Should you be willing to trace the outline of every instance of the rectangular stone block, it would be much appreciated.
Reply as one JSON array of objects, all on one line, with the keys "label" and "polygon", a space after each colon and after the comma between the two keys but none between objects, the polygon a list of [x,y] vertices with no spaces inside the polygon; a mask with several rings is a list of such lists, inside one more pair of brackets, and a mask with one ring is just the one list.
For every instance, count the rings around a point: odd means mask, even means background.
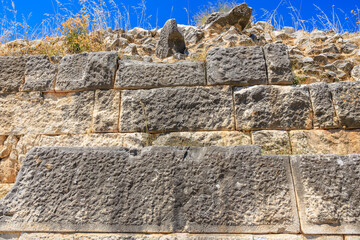
[{"label": "rectangular stone block", "polygon": [[360,153],[360,131],[356,130],[295,130],[290,132],[290,138],[292,149],[292,154],[337,154],[341,155],[352,154],[356,154]]},{"label": "rectangular stone block", "polygon": [[360,191],[359,187],[360,181],[360,155],[299,155],[297,156],[291,156],[291,161],[298,200],[299,213],[302,231],[307,234],[360,234]]},{"label": "rectangular stone block", "polygon": [[19,235],[21,234],[12,233],[14,234],[8,234],[0,233],[0,240],[17,240],[19,239]]},{"label": "rectangular stone block", "polygon": [[95,90],[95,104],[93,116],[93,130],[96,132],[117,132],[118,130],[119,119],[120,103],[120,91],[116,90]]},{"label": "rectangular stone block", "polygon": [[360,128],[360,84],[359,80],[354,82],[342,82],[331,84],[329,84],[333,97],[336,112],[338,117],[340,121],[340,125],[344,128]]},{"label": "rectangular stone block", "polygon": [[94,102],[94,92],[90,91],[65,94],[59,94],[49,93],[43,94],[39,92],[21,93],[16,94],[0,95],[0,126],[0,134],[6,135],[41,134],[84,133],[91,129],[92,117]]},{"label": "rectangular stone block", "polygon": [[312,115],[311,104],[309,96],[309,92],[307,86],[263,86],[256,86],[240,88],[235,88],[234,95],[236,111],[236,124],[238,130],[285,129],[283,130],[294,129],[308,129],[312,128]]},{"label": "rectangular stone block", "polygon": [[174,63],[151,63],[140,61],[120,61],[119,67],[116,76],[115,87],[120,88],[149,88],[171,86],[200,85],[206,85],[205,76],[205,71],[204,64],[200,62],[181,61]]},{"label": "rectangular stone block", "polygon": [[21,85],[23,84],[25,71],[25,62],[24,57],[2,56],[0,56],[0,93],[4,93],[15,92],[19,91]]},{"label": "rectangular stone block", "polygon": [[287,46],[288,45],[282,44],[271,43],[266,45],[263,48],[266,61],[268,80],[270,84],[292,84],[294,79],[293,75],[289,56]]},{"label": "rectangular stone block", "polygon": [[22,87],[22,91],[53,91],[57,73],[57,65],[51,63],[47,55],[34,55],[26,57],[25,74],[25,81]]},{"label": "rectangular stone block", "polygon": [[117,52],[92,52],[90,53],[84,53],[73,55],[67,55],[61,59],[55,89],[57,91],[71,91],[78,90],[101,89],[108,89],[113,88],[117,66],[118,56]]},{"label": "rectangular stone block", "polygon": [[126,90],[122,92],[120,123],[120,131],[142,131],[146,132],[173,131],[204,130],[226,130],[234,128],[233,117],[233,104],[230,87],[179,87],[175,88],[162,88],[147,90]]},{"label": "rectangular stone block", "polygon": [[261,146],[262,152],[263,154],[268,155],[290,155],[291,151],[289,135],[287,131],[271,130],[264,130],[260,131],[254,131],[252,132],[253,140],[253,144]]},{"label": "rectangular stone block", "polygon": [[214,48],[209,51],[206,56],[207,68],[207,76],[208,84],[229,84],[242,86],[246,85],[267,84],[266,64],[262,47],[257,46],[253,47],[249,47],[241,46],[242,47],[218,48]]}]

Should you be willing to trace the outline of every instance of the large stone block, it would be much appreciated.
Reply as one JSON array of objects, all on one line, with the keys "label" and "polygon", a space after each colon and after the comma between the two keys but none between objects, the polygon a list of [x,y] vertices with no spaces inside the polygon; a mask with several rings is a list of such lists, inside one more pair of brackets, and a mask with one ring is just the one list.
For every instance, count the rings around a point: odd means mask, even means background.
[{"label": "large stone block", "polygon": [[341,130],[295,130],[290,132],[290,138],[292,149],[292,154],[337,154],[341,155],[348,154],[360,154],[360,131],[356,130],[349,131]]},{"label": "large stone block", "polygon": [[231,87],[179,87],[175,88],[162,88],[147,90],[126,90],[122,92],[121,106],[120,127],[120,131],[148,131],[152,132],[177,130],[175,131],[200,130],[224,130],[233,129],[233,104],[231,91]]},{"label": "large stone block", "polygon": [[340,121],[340,125],[345,128],[360,128],[360,81],[354,82],[342,82],[331,84],[329,84],[330,88],[332,92],[335,109],[338,117]]},{"label": "large stone block", "polygon": [[260,156],[260,147],[252,146],[232,147],[182,148],[168,147],[149,147],[141,149],[117,148],[71,148],[43,147],[33,148],[24,161],[16,183],[8,195],[0,201],[0,231],[95,232],[152,232],[247,233],[266,233],[270,232],[287,233],[297,233],[299,229],[294,193],[288,157]]},{"label": "large stone block", "polygon": [[93,130],[96,132],[117,132],[118,130],[119,117],[120,105],[120,91],[114,90],[96,90],[95,93],[95,103],[93,117]]},{"label": "large stone block", "polygon": [[291,161],[298,200],[298,205],[302,231],[307,234],[360,234],[360,191],[359,187],[360,181],[360,155],[299,155],[297,156],[291,156]]},{"label": "large stone block", "polygon": [[21,89],[24,91],[53,91],[57,73],[57,65],[51,63],[47,55],[34,55],[26,57],[25,76],[25,82]]},{"label": "large stone block", "polygon": [[243,47],[219,48],[214,48],[209,51],[206,58],[207,64],[207,75],[209,84],[221,84],[244,85],[267,84],[266,64],[262,48],[258,46],[254,47]]},{"label": "large stone block", "polygon": [[60,60],[59,70],[56,82],[55,91],[61,91],[86,90],[91,89],[109,89],[113,87],[118,58],[118,54],[115,52],[94,52],[90,53],[85,53],[73,55],[67,55]]},{"label": "large stone block", "polygon": [[279,44],[271,43],[264,46],[264,53],[266,61],[267,68],[268,78],[270,84],[292,84],[294,79],[293,75],[289,56],[286,44]]},{"label": "large stone block", "polygon": [[237,88],[236,87],[234,92],[236,112],[237,129],[242,130],[278,129],[308,129],[312,128],[312,115],[311,104],[309,96],[309,92],[307,86],[251,86],[253,87]]},{"label": "large stone block", "polygon": [[120,88],[147,88],[154,87],[195,85],[206,85],[204,64],[200,62],[181,61],[174,63],[151,63],[139,61],[120,61],[119,68],[116,76],[115,87]]},{"label": "large stone block", "polygon": [[271,130],[263,130],[261,131],[254,131],[252,132],[254,144],[256,145],[260,145],[262,149],[262,153],[268,155],[286,155],[291,154],[290,142],[289,135],[287,131]]},{"label": "large stone block", "polygon": [[16,92],[19,91],[21,85],[23,84],[25,71],[25,61],[24,57],[0,56],[0,93]]},{"label": "large stone block", "polygon": [[21,135],[24,134],[49,134],[72,133],[84,133],[91,129],[92,117],[94,102],[94,92],[90,91],[88,92],[81,92],[65,94],[61,94],[49,93],[43,94],[36,92],[0,95],[0,126],[0,134],[6,135],[13,134]]}]

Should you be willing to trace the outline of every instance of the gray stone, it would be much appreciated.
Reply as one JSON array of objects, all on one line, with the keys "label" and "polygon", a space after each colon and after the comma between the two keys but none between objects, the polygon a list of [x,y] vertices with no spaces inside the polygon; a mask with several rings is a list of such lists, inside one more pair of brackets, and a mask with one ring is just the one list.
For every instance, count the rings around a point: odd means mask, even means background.
[{"label": "gray stone", "polygon": [[252,12],[252,8],[248,7],[246,3],[241,3],[243,4],[238,5],[228,12],[224,13],[217,12],[210,15],[204,24],[203,29],[209,29],[211,28],[220,29],[225,27],[234,26],[232,25],[239,26],[243,31],[248,24],[249,24]]},{"label": "gray stone", "polygon": [[313,108],[314,117],[313,122],[315,128],[333,128],[338,126],[338,121],[332,101],[332,95],[329,88],[328,84],[324,83],[315,83],[309,85],[310,95],[311,100]]},{"label": "gray stone", "polygon": [[253,47],[243,47],[219,48],[214,48],[209,51],[206,58],[208,82],[210,84],[223,84],[244,85],[267,84],[266,65],[262,48],[257,46]]},{"label": "gray stone", "polygon": [[120,61],[119,68],[116,76],[115,87],[120,88],[142,88],[157,87],[168,86],[191,85],[205,85],[205,73],[204,64],[200,62],[182,61],[174,63],[152,63],[137,61]]},{"label": "gray stone", "polygon": [[339,69],[343,71],[348,74],[350,74],[350,73],[353,68],[353,63],[349,62],[351,61],[343,60],[338,60],[332,63]]},{"label": "gray stone", "polygon": [[351,74],[352,78],[356,81],[360,81],[360,65],[357,65],[352,69]]},{"label": "gray stone", "polygon": [[350,54],[352,52],[356,49],[358,49],[358,46],[357,45],[353,43],[348,42],[344,44],[341,48],[342,52],[346,54]]},{"label": "gray stone", "polygon": [[271,130],[264,130],[260,131],[254,131],[252,132],[253,140],[254,144],[261,146],[262,153],[266,155],[287,155],[291,154],[290,140],[289,135],[287,131]]},{"label": "gray stone", "polygon": [[119,116],[120,100],[120,91],[116,90],[97,90],[95,93],[95,103],[93,115],[93,130],[96,132],[116,132],[118,129]]},{"label": "gray stone", "polygon": [[184,36],[185,42],[188,44],[195,44],[199,42],[204,36],[204,31],[196,27],[189,25],[184,25],[178,24],[178,28],[180,29]]},{"label": "gray stone", "polygon": [[234,94],[236,111],[236,125],[238,130],[250,130],[273,129],[308,129],[312,128],[312,114],[308,88],[307,86],[266,86],[256,86],[241,88],[235,88]]},{"label": "gray stone", "polygon": [[169,19],[165,24],[161,31],[160,35],[160,39],[157,45],[155,52],[156,56],[160,58],[166,58],[171,56],[175,53],[179,52],[180,53],[185,53],[186,46],[183,34],[180,32],[177,26],[177,23],[175,19]]},{"label": "gray stone", "polygon": [[204,130],[226,130],[234,128],[233,115],[233,105],[231,87],[190,87],[162,88],[146,90],[127,90],[123,91],[121,99],[120,131],[142,131],[146,132],[173,131]]},{"label": "gray stone", "polygon": [[4,233],[0,233],[0,240],[18,240],[19,238],[19,234],[14,234],[16,233],[11,234],[11,233],[8,234]]},{"label": "gray stone", "polygon": [[51,64],[48,55],[34,55],[26,57],[25,78],[25,82],[21,89],[24,91],[53,91],[57,73],[57,65]]},{"label": "gray stone", "polygon": [[359,187],[360,181],[360,155],[347,155],[343,156],[335,155],[300,155],[291,157],[291,162],[293,170],[296,193],[297,191],[299,212],[302,230],[306,234],[360,234],[360,191]]},{"label": "gray stone", "polygon": [[107,89],[112,88],[116,72],[118,55],[116,52],[94,52],[90,53],[85,53],[73,55],[67,55],[63,58],[62,58],[59,66],[59,70],[55,88],[56,91],[70,91],[75,90],[98,89]]},{"label": "gray stone", "polygon": [[329,84],[332,94],[336,112],[338,117],[340,121],[340,125],[345,128],[360,128],[360,82],[341,82],[337,83]]},{"label": "gray stone", "polygon": [[268,77],[269,84],[292,84],[294,79],[291,66],[288,52],[286,44],[278,44],[272,43],[265,45],[264,50],[265,57],[266,61]]},{"label": "gray stone", "polygon": [[25,61],[24,57],[16,57],[0,56],[0,93],[16,92],[19,91],[21,84],[23,84],[25,71]]},{"label": "gray stone", "polygon": [[272,156],[260,156],[260,147],[252,146],[232,147],[183,148],[165,147],[149,147],[141,149],[115,148],[71,148],[43,147],[33,148],[24,161],[16,183],[8,195],[0,201],[0,231],[26,231],[69,232],[159,232],[238,233],[266,233],[270,232],[285,233],[297,233],[299,229],[298,219],[288,157]]}]

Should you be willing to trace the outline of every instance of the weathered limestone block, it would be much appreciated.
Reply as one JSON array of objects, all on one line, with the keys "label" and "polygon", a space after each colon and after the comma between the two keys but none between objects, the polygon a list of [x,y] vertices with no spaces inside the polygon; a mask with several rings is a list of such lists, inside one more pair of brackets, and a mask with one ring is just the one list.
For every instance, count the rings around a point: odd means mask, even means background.
[{"label": "weathered limestone block", "polygon": [[342,82],[331,84],[329,84],[330,88],[332,92],[335,109],[339,118],[341,126],[345,128],[360,128],[360,82],[358,81],[356,82]]},{"label": "weathered limestone block", "polygon": [[289,135],[287,131],[271,130],[263,130],[261,131],[253,131],[252,133],[255,146],[256,145],[260,145],[262,149],[262,153],[268,155],[287,155],[291,154],[290,142]]},{"label": "weathered limestone block", "polygon": [[309,92],[307,86],[266,86],[262,85],[242,88],[235,88],[234,94],[235,100],[236,113],[237,129],[242,130],[279,129],[307,129],[312,128],[312,116],[311,103],[309,97]]},{"label": "weathered limestone block", "polygon": [[360,240],[360,236],[345,236],[345,240]]},{"label": "weathered limestone block", "polygon": [[120,127],[120,131],[149,131],[154,132],[170,130],[182,131],[193,130],[224,130],[233,129],[233,104],[230,87],[178,87],[176,88],[162,88],[147,90],[126,90],[122,92],[121,106]]},{"label": "weathered limestone block", "polygon": [[59,70],[56,82],[55,91],[62,91],[85,90],[92,89],[109,89],[113,87],[113,83],[115,78],[115,74],[117,66],[118,56],[117,52],[93,52],[91,53],[84,53],[73,55],[67,55],[60,60]]},{"label": "weathered limestone block", "polygon": [[116,90],[95,90],[95,104],[93,116],[93,130],[96,132],[117,132],[118,128],[120,105],[120,91]]},{"label": "weathered limestone block", "polygon": [[310,95],[313,108],[314,116],[313,124],[315,128],[333,128],[338,126],[338,121],[332,101],[332,95],[329,88],[329,85],[325,83],[315,83],[309,85]]},{"label": "weathered limestone block", "polygon": [[33,148],[24,161],[16,183],[8,195],[0,201],[0,231],[17,231],[80,232],[84,231],[103,232],[185,232],[260,233],[276,232],[281,233],[297,233],[299,229],[298,219],[288,157],[274,156],[261,156],[259,146],[215,147],[203,148],[148,147],[141,149],[117,148],[73,148],[41,147]]},{"label": "weathered limestone block", "polygon": [[341,130],[295,130],[290,132],[290,138],[292,149],[292,154],[337,154],[341,155],[350,154],[360,154],[360,131],[356,130],[349,131]]},{"label": "weathered limestone block", "polygon": [[25,82],[21,89],[24,91],[53,91],[57,73],[57,65],[51,64],[48,55],[34,55],[26,57],[25,76]]},{"label": "weathered limestone block", "polygon": [[287,45],[271,43],[264,46],[264,53],[266,61],[268,77],[269,84],[292,84],[294,79],[293,77],[292,70],[290,62],[289,53],[288,55]]},{"label": "weathered limestone block", "polygon": [[220,48],[214,48],[209,51],[206,58],[207,64],[207,68],[208,84],[223,84],[244,85],[267,84],[266,66],[262,48],[258,46],[252,47],[248,47],[240,46],[242,47]]},{"label": "weathered limestone block", "polygon": [[0,56],[0,93],[16,92],[19,91],[20,87],[24,80],[25,68],[25,61],[24,57]]},{"label": "weathered limestone block", "polygon": [[[10,184],[6,183],[8,184],[0,184],[0,199],[1,199],[10,191],[14,184]],[[1,233],[0,235],[0,240],[1,238]]]},{"label": "weathered limestone block", "polygon": [[18,240],[19,238],[19,234],[15,234],[15,233],[12,234],[0,233],[0,240]]},{"label": "weathered limestone block", "polygon": [[251,145],[251,139],[250,134],[242,132],[236,131],[227,131],[217,132],[212,131],[208,132],[178,132],[166,133],[157,135],[151,145],[158,146],[193,146],[197,147],[208,146],[226,146],[247,145]]},{"label": "weathered limestone block", "polygon": [[46,134],[75,133],[86,133],[91,127],[94,102],[94,92],[90,91],[88,92],[82,92],[63,94],[48,93],[44,94],[38,92],[20,93],[16,94],[0,95],[0,117],[0,134],[6,135],[13,134],[21,135],[22,134]]},{"label": "weathered limestone block", "polygon": [[116,76],[115,87],[120,88],[142,88],[157,87],[187,85],[205,85],[205,71],[204,64],[200,62],[181,61],[174,63],[151,63],[140,61],[120,61],[119,68]]},{"label": "weathered limestone block", "polygon": [[360,234],[360,191],[359,187],[360,181],[360,155],[299,155],[297,156],[291,156],[291,161],[295,183],[295,187],[298,198],[298,204],[301,224],[303,232],[307,234]]}]

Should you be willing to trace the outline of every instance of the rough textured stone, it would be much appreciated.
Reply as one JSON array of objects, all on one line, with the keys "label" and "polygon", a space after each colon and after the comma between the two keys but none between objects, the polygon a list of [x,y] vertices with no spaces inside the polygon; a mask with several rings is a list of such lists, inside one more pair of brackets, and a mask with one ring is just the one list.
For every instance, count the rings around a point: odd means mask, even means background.
[{"label": "rough textured stone", "polygon": [[315,83],[309,85],[310,95],[311,100],[313,108],[314,116],[313,123],[315,128],[333,128],[338,126],[338,121],[333,104],[332,99],[332,95],[329,88],[329,85],[325,83]]},{"label": "rough textured stone", "polygon": [[116,72],[118,55],[117,52],[94,52],[90,53],[85,53],[73,55],[67,55],[60,60],[59,70],[56,82],[55,90],[58,91],[84,90],[91,89],[107,89],[112,88]]},{"label": "rough textured stone", "polygon": [[298,201],[300,219],[303,232],[307,234],[360,234],[360,191],[359,187],[360,181],[360,155],[347,155],[343,156],[335,155],[301,155],[297,156],[291,156],[291,161]]},{"label": "rough textured stone", "polygon": [[351,75],[355,81],[360,81],[360,65],[356,65],[353,69],[352,68]]},{"label": "rough textured stone", "polygon": [[162,88],[147,90],[123,90],[122,97],[120,123],[120,131],[150,131],[154,132],[159,131],[174,130],[178,131],[197,130],[212,130],[233,129],[233,105],[230,87],[180,87],[176,88]]},{"label": "rough textured stone", "polygon": [[34,55],[26,57],[25,78],[25,82],[21,89],[24,91],[53,91],[56,78],[57,70],[57,65],[52,65],[47,55]]},{"label": "rough textured stone", "polygon": [[19,234],[14,234],[16,233],[12,234],[0,233],[0,240],[15,240],[19,239]]},{"label": "rough textured stone", "polygon": [[244,85],[267,84],[266,66],[262,48],[257,46],[253,47],[243,47],[219,48],[214,48],[209,51],[206,58],[207,64],[207,68],[208,84],[225,84]]},{"label": "rough textured stone", "polygon": [[16,183],[11,191],[0,203],[0,231],[75,231],[114,232],[167,232],[178,231],[201,232],[256,232],[260,233],[275,232],[283,233],[288,232],[297,233],[299,228],[288,157],[272,156],[260,156],[260,148],[254,146],[214,147],[202,148],[149,147],[141,149],[115,148],[69,148],[43,147],[33,148],[24,161]]},{"label": "rough textured stone", "polygon": [[341,155],[348,154],[360,154],[360,132],[356,130],[351,131],[339,130],[296,130],[294,131],[290,131],[290,138],[292,149],[292,154],[337,154]]},{"label": "rough textured stone", "polygon": [[205,29],[214,28],[220,29],[224,27],[227,27],[235,25],[240,27],[242,31],[248,25],[251,17],[252,12],[252,8],[248,7],[246,3],[243,3],[233,8],[233,9],[226,13],[219,13],[221,12],[212,13],[208,18],[204,24],[203,28]]},{"label": "rough textured stone", "polygon": [[183,34],[179,30],[177,26],[177,23],[175,19],[169,19],[165,24],[161,30],[160,35],[160,39],[157,45],[155,52],[156,56],[160,58],[166,58],[171,56],[175,54],[176,53],[185,53],[186,46]]},{"label": "rough textured stone", "polygon": [[24,57],[16,57],[0,56],[0,93],[15,92],[19,91],[20,87],[24,80],[25,68],[25,62]]},{"label": "rough textured stone", "polygon": [[93,105],[94,107],[94,92],[83,92],[63,94],[58,94],[50,93],[42,94],[38,92],[31,92],[29,93],[20,93],[16,94],[0,95],[0,126],[0,134],[6,135],[11,134],[46,134],[75,133],[84,133],[91,128]]},{"label": "rough textured stone", "polygon": [[120,63],[116,78],[115,87],[122,88],[143,88],[167,86],[192,85],[205,85],[205,73],[204,64],[199,62],[182,61],[174,63],[150,63],[139,61],[120,61]]},{"label": "rough textured stone", "polygon": [[18,140],[18,138],[14,136],[8,136],[4,142],[0,146],[0,183],[11,183],[15,182],[16,175],[19,167],[16,156],[11,151],[15,150]]},{"label": "rough textured stone", "polygon": [[307,86],[252,86],[254,87],[235,88],[234,96],[235,98],[236,114],[237,128],[241,130],[274,129],[308,129],[312,127],[311,105],[309,97],[309,92]]},{"label": "rough textured stone", "polygon": [[269,84],[292,84],[294,79],[293,76],[288,52],[286,44],[276,44],[272,43],[264,46],[264,53],[266,61],[268,77]]},{"label": "rough textured stone", "polygon": [[235,131],[212,132],[176,132],[168,133],[157,135],[151,145],[158,146],[195,146],[199,147],[204,146],[225,146],[246,145],[250,145],[251,141],[250,134],[242,132]]},{"label": "rough textured stone", "polygon": [[338,117],[340,121],[340,125],[345,128],[360,128],[360,82],[341,82],[337,83],[329,84],[332,94],[336,112]]},{"label": "rough textured stone", "polygon": [[114,90],[97,90],[95,93],[95,104],[93,116],[93,130],[96,132],[116,132],[118,129],[120,101],[120,91]]},{"label": "rough textured stone", "polygon": [[[14,184],[0,184],[0,199],[1,199],[10,191]],[[0,240],[1,238],[1,233],[0,235]]]},{"label": "rough textured stone", "polygon": [[263,130],[261,131],[256,131],[252,132],[254,144],[259,145],[260,145],[262,149],[262,153],[268,155],[286,155],[291,154],[290,142],[289,135],[287,131],[269,130]]}]

